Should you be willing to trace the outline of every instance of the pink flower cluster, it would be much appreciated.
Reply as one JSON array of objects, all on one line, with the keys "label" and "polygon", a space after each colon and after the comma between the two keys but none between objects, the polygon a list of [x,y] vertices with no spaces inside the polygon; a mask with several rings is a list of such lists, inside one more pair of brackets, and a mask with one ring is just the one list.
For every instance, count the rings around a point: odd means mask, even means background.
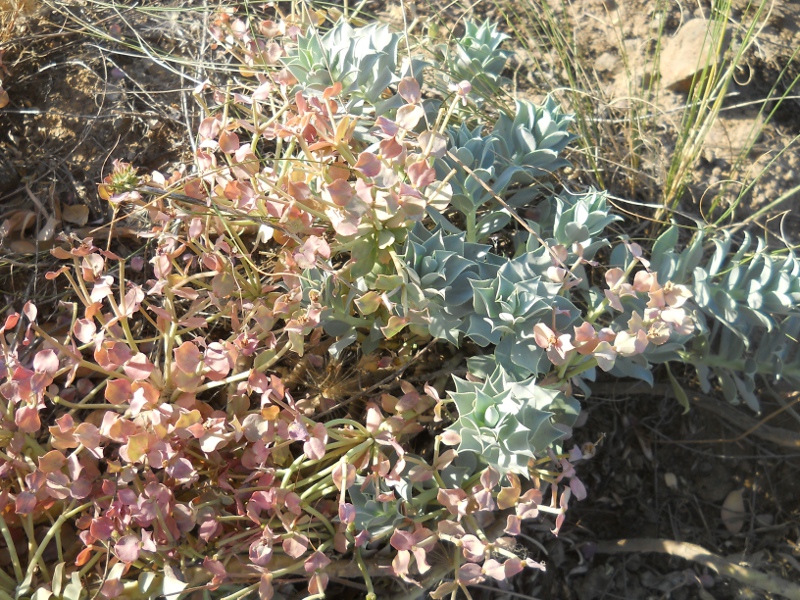
[{"label": "pink flower cluster", "polygon": [[632,284],[627,282],[626,275],[622,269],[614,268],[605,273],[608,289],[604,290],[607,305],[620,312],[626,312],[622,302],[625,297],[638,298],[647,295],[646,308],[640,312],[634,309],[625,329],[616,331],[609,327],[596,328],[591,322],[585,321],[579,326],[574,326],[572,334],[558,332],[541,322],[534,326],[534,338],[537,345],[546,350],[547,357],[556,367],[573,363],[577,355],[592,357],[604,372],[612,369],[618,356],[629,357],[643,353],[649,344],[658,346],[667,342],[672,334],[689,335],[694,329],[694,322],[684,305],[691,295],[687,287],[667,281],[663,286],[658,281],[657,274],[645,269],[636,273]]}]

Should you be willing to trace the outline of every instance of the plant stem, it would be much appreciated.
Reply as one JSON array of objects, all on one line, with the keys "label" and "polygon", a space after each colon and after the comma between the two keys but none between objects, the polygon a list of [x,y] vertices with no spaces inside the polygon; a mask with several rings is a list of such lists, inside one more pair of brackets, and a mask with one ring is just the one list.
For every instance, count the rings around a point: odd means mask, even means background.
[{"label": "plant stem", "polygon": [[360,547],[355,549],[356,560],[359,568],[364,578],[364,582],[367,588],[367,600],[376,600],[377,597],[375,593],[373,584],[365,562],[362,556]]},{"label": "plant stem", "polygon": [[249,594],[250,593],[258,590],[260,583],[255,583],[234,593],[224,597],[220,600],[237,600]]},{"label": "plant stem", "polygon": [[12,565],[18,582],[23,580],[23,576],[18,555],[17,556],[16,548],[5,520],[0,513],[0,530],[8,548]]},{"label": "plant stem", "polygon": [[477,217],[476,210],[471,210],[465,215],[466,219],[467,230],[466,235],[466,241],[470,243],[476,243],[476,221]]}]

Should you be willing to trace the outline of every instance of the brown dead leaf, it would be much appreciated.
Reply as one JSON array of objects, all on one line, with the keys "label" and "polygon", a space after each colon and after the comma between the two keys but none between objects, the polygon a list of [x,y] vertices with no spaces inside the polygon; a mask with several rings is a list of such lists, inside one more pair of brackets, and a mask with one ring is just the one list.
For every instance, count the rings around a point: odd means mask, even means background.
[{"label": "brown dead leaf", "polygon": [[85,205],[62,205],[61,216],[64,221],[68,223],[77,225],[81,227],[87,224],[89,216],[89,208]]},{"label": "brown dead leaf", "polygon": [[10,100],[7,92],[0,85],[0,108],[4,108],[8,104]]},{"label": "brown dead leaf", "polygon": [[20,240],[15,240],[8,243],[8,247],[12,252],[20,254],[35,254],[37,251],[37,245],[29,240],[19,239]]},{"label": "brown dead leaf", "polygon": [[9,214],[0,226],[0,239],[4,238],[16,232],[22,233],[28,228],[34,224],[36,220],[36,213],[29,210],[16,210]]}]

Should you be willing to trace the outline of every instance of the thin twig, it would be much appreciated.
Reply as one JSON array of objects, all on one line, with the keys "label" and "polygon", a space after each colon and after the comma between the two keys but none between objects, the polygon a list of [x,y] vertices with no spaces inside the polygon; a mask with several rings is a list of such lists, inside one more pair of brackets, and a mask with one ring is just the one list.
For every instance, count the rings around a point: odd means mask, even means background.
[{"label": "thin twig", "polygon": [[615,541],[603,541],[596,545],[595,552],[601,554],[637,553],[652,552],[666,554],[695,562],[748,586],[754,587],[770,593],[778,594],[791,600],[800,600],[800,586],[773,575],[742,566],[724,557],[719,556],[698,545],[670,540],[647,538],[639,539],[623,539]]}]

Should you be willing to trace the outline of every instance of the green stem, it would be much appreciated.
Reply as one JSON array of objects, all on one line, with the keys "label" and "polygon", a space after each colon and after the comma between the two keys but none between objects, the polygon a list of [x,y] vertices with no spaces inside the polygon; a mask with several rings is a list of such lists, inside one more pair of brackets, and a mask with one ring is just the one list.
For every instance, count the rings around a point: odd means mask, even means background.
[{"label": "green stem", "polygon": [[17,581],[22,581],[23,577],[19,559],[16,550],[11,534],[3,517],[0,513],[0,530],[8,548],[12,565],[14,570]]},{"label": "green stem", "polygon": [[42,556],[46,548],[52,540],[54,536],[58,534],[65,522],[77,514],[88,508],[92,507],[99,499],[74,508],[75,501],[72,501],[65,511],[61,514],[45,535],[42,541],[38,546],[29,560],[24,580],[21,583],[22,589],[18,589],[18,596],[23,595],[29,592],[31,583],[36,569],[36,565],[42,561]]},{"label": "green stem", "polygon": [[129,407],[125,406],[117,406],[109,404],[87,404],[73,403],[65,400],[59,396],[55,396],[50,399],[55,404],[62,405],[75,410],[81,409],[94,410],[115,410],[124,412]]},{"label": "green stem", "polygon": [[[211,381],[198,387],[195,393],[241,381],[247,379],[250,375],[250,371],[247,370],[219,381]],[[257,370],[260,372],[264,372],[281,359],[289,351],[289,344],[287,343],[270,359],[264,364],[259,366]],[[176,396],[181,394],[180,390],[176,390]]]},{"label": "green stem", "polygon": [[420,510],[424,509],[425,507],[437,497],[439,489],[441,489],[437,487],[433,487],[432,489],[426,490],[417,496],[412,499],[412,504]]},{"label": "green stem", "polygon": [[329,532],[333,537],[336,533],[335,529],[329,520],[323,515],[318,511],[306,503],[302,503],[302,507],[304,511],[318,518],[323,525]]},{"label": "green stem", "polygon": [[577,365],[571,370],[567,372],[563,378],[564,381],[567,381],[588,370],[596,366],[598,362],[593,357]]},{"label": "green stem", "polygon": [[367,600],[377,600],[377,597],[375,593],[373,584],[366,564],[362,556],[360,547],[355,548],[356,561],[364,579],[364,582],[367,588]]},{"label": "green stem", "polygon": [[[339,466],[340,462],[338,460],[324,469],[313,474],[296,483],[293,487],[297,489],[304,487],[310,483],[325,478]],[[371,437],[345,452],[345,456],[349,458],[370,447],[373,442]],[[293,473],[296,472],[295,463],[304,458],[302,454],[287,470],[283,477],[281,487],[287,487]],[[309,463],[303,464],[303,460],[297,465],[309,466]]]},{"label": "green stem", "polygon": [[328,487],[321,487],[321,483],[325,482],[320,482],[299,496],[307,502],[312,502],[338,490],[337,486],[333,485],[329,485]]},{"label": "green stem", "polygon": [[172,353],[178,326],[174,304],[174,298],[168,285],[165,298],[166,300],[167,308],[173,318],[170,323],[168,331],[164,338],[164,389],[171,390],[172,367],[171,369],[172,358]]},{"label": "green stem", "polygon": [[50,579],[50,574],[46,564],[41,555],[44,550],[44,546],[37,545],[32,515],[27,513],[21,520],[24,529],[28,538],[28,552],[29,556],[33,556],[33,562],[28,565],[38,563],[40,568],[45,579]]},{"label": "green stem", "polygon": [[249,594],[258,590],[260,582],[251,585],[225,597],[220,600],[237,600]]},{"label": "green stem", "polygon": [[13,591],[16,587],[16,583],[14,579],[2,568],[0,568],[0,579],[6,582],[8,589]]},{"label": "green stem", "polygon": [[456,107],[460,101],[457,95],[454,95],[453,100],[449,107],[445,116],[440,126],[439,131],[440,134],[444,134],[450,119]]},{"label": "green stem", "polygon": [[89,560],[81,569],[79,573],[79,577],[83,578],[105,554],[107,554],[107,550],[106,553],[101,552],[95,552]]},{"label": "green stem", "polygon": [[470,243],[476,243],[476,228],[477,212],[476,210],[472,210],[465,215],[466,219],[467,230],[466,235],[466,241]]}]

